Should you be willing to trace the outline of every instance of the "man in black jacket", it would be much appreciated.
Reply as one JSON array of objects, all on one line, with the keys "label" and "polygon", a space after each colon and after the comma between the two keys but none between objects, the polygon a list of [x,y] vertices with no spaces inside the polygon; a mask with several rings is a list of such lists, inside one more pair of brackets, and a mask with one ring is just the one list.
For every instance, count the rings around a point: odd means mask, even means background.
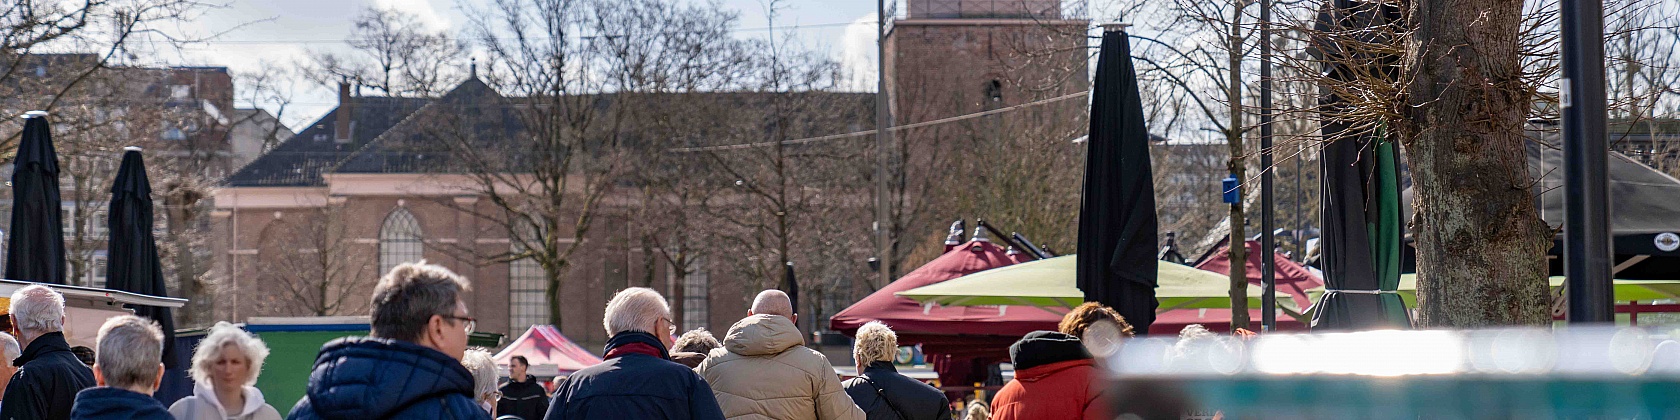
[{"label": "man in black jacket", "polygon": [[510,381],[499,389],[502,395],[497,404],[497,413],[503,416],[511,415],[516,416],[523,420],[539,420],[543,418],[549,404],[549,398],[545,389],[532,377],[528,376],[529,362],[524,356],[513,356],[510,361]]},{"label": "man in black jacket", "polygon": [[23,354],[12,362],[18,369],[5,389],[0,407],[0,420],[69,420],[77,392],[96,386],[93,371],[74,356],[62,332],[64,320],[64,298],[46,286],[32,285],[12,293],[9,310],[20,342],[24,347]]},{"label": "man in black jacket", "polygon": [[898,373],[893,363],[897,350],[896,334],[887,326],[877,321],[867,323],[857,331],[853,354],[860,375],[841,384],[855,403],[866,412],[868,420],[943,420],[952,418],[948,401],[944,393],[926,384]]}]

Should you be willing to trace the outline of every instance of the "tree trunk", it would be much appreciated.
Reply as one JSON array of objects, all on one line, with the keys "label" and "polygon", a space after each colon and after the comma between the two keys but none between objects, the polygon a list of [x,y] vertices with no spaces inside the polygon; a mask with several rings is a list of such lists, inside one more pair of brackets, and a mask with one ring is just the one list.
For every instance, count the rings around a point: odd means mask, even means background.
[{"label": "tree trunk", "polygon": [[1236,193],[1238,198],[1230,207],[1229,273],[1231,309],[1232,313],[1231,329],[1250,327],[1246,296],[1248,284],[1246,277],[1246,247],[1245,218],[1243,202],[1245,197],[1240,186],[1245,177],[1242,119],[1242,86],[1241,73],[1242,49],[1241,22],[1243,0],[1235,1],[1227,48],[1230,70],[1227,90],[1230,113],[1226,133],[1230,154],[1228,170],[1239,183]]},{"label": "tree trunk", "polygon": [[1535,206],[1532,184],[1527,173],[1523,126],[1531,97],[1522,81],[1519,30],[1523,0],[1413,0],[1410,9],[1412,32],[1406,42],[1404,64],[1408,83],[1397,131],[1409,155],[1415,188],[1413,231],[1417,250],[1419,325],[1425,327],[1474,327],[1500,325],[1542,325],[1551,321],[1545,257],[1551,237]]},{"label": "tree trunk", "polygon": [[545,279],[545,297],[550,313],[548,317],[549,323],[559,331],[564,332],[561,295],[562,279],[561,273],[565,268],[566,262],[556,262],[545,259],[540,259]]}]

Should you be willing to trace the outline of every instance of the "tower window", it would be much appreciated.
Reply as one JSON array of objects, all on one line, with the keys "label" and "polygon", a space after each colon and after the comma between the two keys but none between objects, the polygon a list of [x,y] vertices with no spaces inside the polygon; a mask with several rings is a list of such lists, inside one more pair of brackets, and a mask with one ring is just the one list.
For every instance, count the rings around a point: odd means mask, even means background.
[{"label": "tower window", "polygon": [[986,83],[985,87],[986,97],[990,105],[994,105],[1001,104],[1002,100],[1002,85],[1000,81],[994,79]]}]

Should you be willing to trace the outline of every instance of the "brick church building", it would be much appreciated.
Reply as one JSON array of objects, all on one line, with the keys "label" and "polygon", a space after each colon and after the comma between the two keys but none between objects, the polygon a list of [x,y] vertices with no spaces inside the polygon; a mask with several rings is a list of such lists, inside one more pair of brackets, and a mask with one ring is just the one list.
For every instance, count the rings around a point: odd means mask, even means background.
[{"label": "brick church building", "polygon": [[[598,244],[580,248],[560,293],[563,303],[552,309],[545,303],[542,271],[533,261],[489,262],[453,251],[463,248],[490,251],[514,246],[505,233],[469,213],[495,210],[485,198],[451,187],[448,176],[421,174],[409,167],[384,165],[379,158],[396,133],[418,131],[439,99],[357,96],[341,85],[337,107],[231,175],[214,196],[213,275],[221,288],[214,296],[214,319],[239,321],[258,316],[365,315],[368,295],[377,276],[398,263],[423,259],[449,267],[474,281],[467,303],[481,331],[516,335],[532,324],[546,324],[551,310],[561,311],[564,333],[589,347],[607,340],[601,325],[602,308],[613,293],[644,278],[668,297],[682,295],[676,322],[683,329],[703,327],[720,333],[743,315],[755,290],[724,278],[727,272],[708,262],[682,278],[626,236],[633,225],[653,222],[635,219],[636,200],[607,200],[588,237],[560,239]],[[1085,20],[1063,10],[1060,1],[911,0],[908,18],[897,21],[889,37],[888,64],[895,118],[899,124],[973,113],[1086,90]],[[855,107],[862,120],[828,129],[832,134],[870,128],[872,93],[834,93]],[[454,88],[445,98],[506,99],[474,77]],[[1023,50],[1056,48],[1050,64]],[[933,146],[939,139],[908,134],[902,140]],[[1083,125],[1079,119],[1044,121],[1044,125]],[[1082,111],[1083,102],[1074,100],[1056,106]],[[300,286],[299,279],[325,280]]]}]

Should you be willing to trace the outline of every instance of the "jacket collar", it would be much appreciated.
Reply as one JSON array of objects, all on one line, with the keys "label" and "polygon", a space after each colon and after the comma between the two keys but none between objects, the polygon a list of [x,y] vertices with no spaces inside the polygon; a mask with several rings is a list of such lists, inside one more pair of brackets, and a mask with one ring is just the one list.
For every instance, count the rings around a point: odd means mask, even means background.
[{"label": "jacket collar", "polygon": [[896,366],[890,361],[875,361],[865,366],[865,372],[874,372],[883,371],[896,373]]},{"label": "jacket collar", "polygon": [[20,355],[20,356],[13,361],[13,366],[21,366],[42,356],[49,353],[58,351],[69,352],[70,348],[66,340],[61,332],[51,332],[34,339]]},{"label": "jacket collar", "polygon": [[642,354],[668,360],[670,359],[668,351],[663,344],[652,334],[639,331],[626,331],[617,334],[610,338],[605,347],[605,354],[608,359],[628,354]]}]

